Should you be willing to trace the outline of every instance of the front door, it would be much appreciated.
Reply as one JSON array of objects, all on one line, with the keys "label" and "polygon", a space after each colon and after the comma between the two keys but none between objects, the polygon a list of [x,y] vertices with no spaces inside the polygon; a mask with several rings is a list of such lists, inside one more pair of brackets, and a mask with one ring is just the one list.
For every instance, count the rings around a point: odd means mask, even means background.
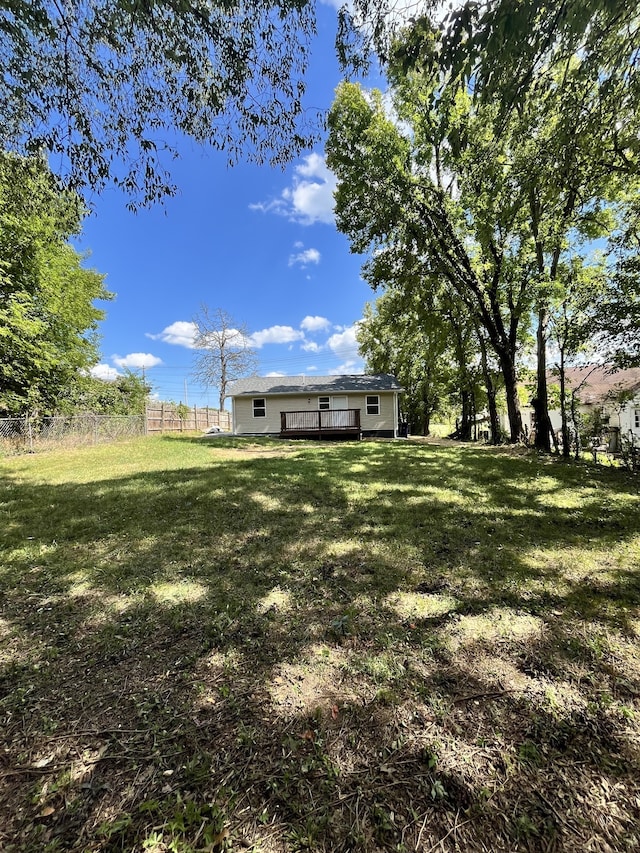
[{"label": "front door", "polygon": [[348,405],[347,396],[331,396],[331,410],[342,410],[333,415],[332,420],[335,427],[347,427],[349,424],[349,414],[345,411]]}]

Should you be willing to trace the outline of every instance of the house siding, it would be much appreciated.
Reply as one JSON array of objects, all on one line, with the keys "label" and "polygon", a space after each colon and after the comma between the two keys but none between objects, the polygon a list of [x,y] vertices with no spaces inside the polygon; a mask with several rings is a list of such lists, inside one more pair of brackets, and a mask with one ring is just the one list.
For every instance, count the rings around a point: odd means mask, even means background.
[{"label": "house siding", "polygon": [[395,436],[397,427],[396,396],[392,393],[378,393],[380,404],[378,415],[366,415],[366,396],[377,396],[373,393],[368,395],[355,394],[349,397],[349,408],[359,408],[361,412],[361,426],[363,434]]},{"label": "house siding", "polygon": [[640,426],[636,426],[635,419],[636,411],[640,411],[640,395],[631,400],[619,413],[617,409],[609,408],[610,419],[610,426],[620,426],[620,434],[628,437],[630,431],[636,438],[640,438]]},{"label": "house siding", "polygon": [[[233,398],[233,422],[235,434],[280,434],[280,412],[285,411],[318,411],[318,396],[339,396],[347,398],[347,409],[360,409],[361,417],[361,427],[363,434],[395,435],[397,424],[395,392],[375,392],[371,391],[366,394],[354,393],[298,395],[261,395]],[[378,415],[366,415],[366,396],[379,396],[380,408]],[[253,415],[253,400],[263,398],[266,402],[266,417],[256,419]]]},{"label": "house siding", "polygon": [[[628,436],[630,431],[636,439],[640,439],[640,427],[635,425],[635,412],[640,409],[640,394],[620,409],[614,405],[604,402],[591,403],[578,405],[578,411],[582,417],[588,416],[597,410],[601,410],[604,416],[609,418],[609,426],[613,428],[619,428],[621,436]],[[550,410],[549,415],[554,432],[559,433],[562,425],[561,410]],[[532,430],[532,410],[526,407],[522,409],[523,426]],[[508,429],[508,422],[505,415],[502,420],[502,427]],[[571,417],[568,411],[567,416],[571,428]]]}]

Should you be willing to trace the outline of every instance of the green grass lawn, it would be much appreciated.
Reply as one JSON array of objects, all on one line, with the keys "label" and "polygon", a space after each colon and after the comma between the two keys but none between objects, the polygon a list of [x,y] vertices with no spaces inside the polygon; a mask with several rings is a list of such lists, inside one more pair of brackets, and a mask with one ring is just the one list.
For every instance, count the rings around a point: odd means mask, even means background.
[{"label": "green grass lawn", "polygon": [[640,503],[638,478],[617,470],[580,466],[513,450],[410,442],[313,443],[179,437],[141,439],[111,446],[5,459],[0,470],[0,848],[4,851],[337,851],[630,851],[640,849]]}]

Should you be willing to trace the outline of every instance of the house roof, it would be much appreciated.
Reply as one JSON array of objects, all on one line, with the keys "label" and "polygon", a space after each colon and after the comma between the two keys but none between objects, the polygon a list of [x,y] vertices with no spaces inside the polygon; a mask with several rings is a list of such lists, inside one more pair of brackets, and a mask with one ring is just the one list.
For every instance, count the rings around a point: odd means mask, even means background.
[{"label": "house roof", "polygon": [[[620,391],[640,391],[640,368],[631,368],[615,371],[606,366],[586,365],[578,367],[565,368],[567,385],[569,389],[578,389],[577,394],[583,404],[600,403],[605,402]],[[558,376],[553,373],[548,380],[557,384]]]},{"label": "house roof", "polygon": [[390,374],[376,374],[372,375],[301,376],[253,377],[239,379],[230,384],[228,397],[252,396],[326,394],[356,392],[369,393],[390,392],[403,390],[395,377]]}]

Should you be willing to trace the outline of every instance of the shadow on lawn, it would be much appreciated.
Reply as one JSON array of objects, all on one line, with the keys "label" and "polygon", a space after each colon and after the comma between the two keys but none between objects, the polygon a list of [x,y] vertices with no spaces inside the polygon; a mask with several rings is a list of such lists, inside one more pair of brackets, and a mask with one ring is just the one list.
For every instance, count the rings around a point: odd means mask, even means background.
[{"label": "shadow on lawn", "polygon": [[[442,849],[538,850],[633,849],[639,845],[637,720],[640,674],[636,647],[640,597],[637,564],[640,517],[636,482],[622,475],[478,450],[385,444],[297,447],[285,456],[220,459],[214,444],[209,465],[82,484],[46,485],[6,480],[3,505],[2,626],[5,646],[0,682],[4,728],[2,843],[7,850],[168,850],[222,849],[234,839],[263,850],[428,850],[442,840]],[[580,490],[580,504],[566,500],[570,490]]]}]

